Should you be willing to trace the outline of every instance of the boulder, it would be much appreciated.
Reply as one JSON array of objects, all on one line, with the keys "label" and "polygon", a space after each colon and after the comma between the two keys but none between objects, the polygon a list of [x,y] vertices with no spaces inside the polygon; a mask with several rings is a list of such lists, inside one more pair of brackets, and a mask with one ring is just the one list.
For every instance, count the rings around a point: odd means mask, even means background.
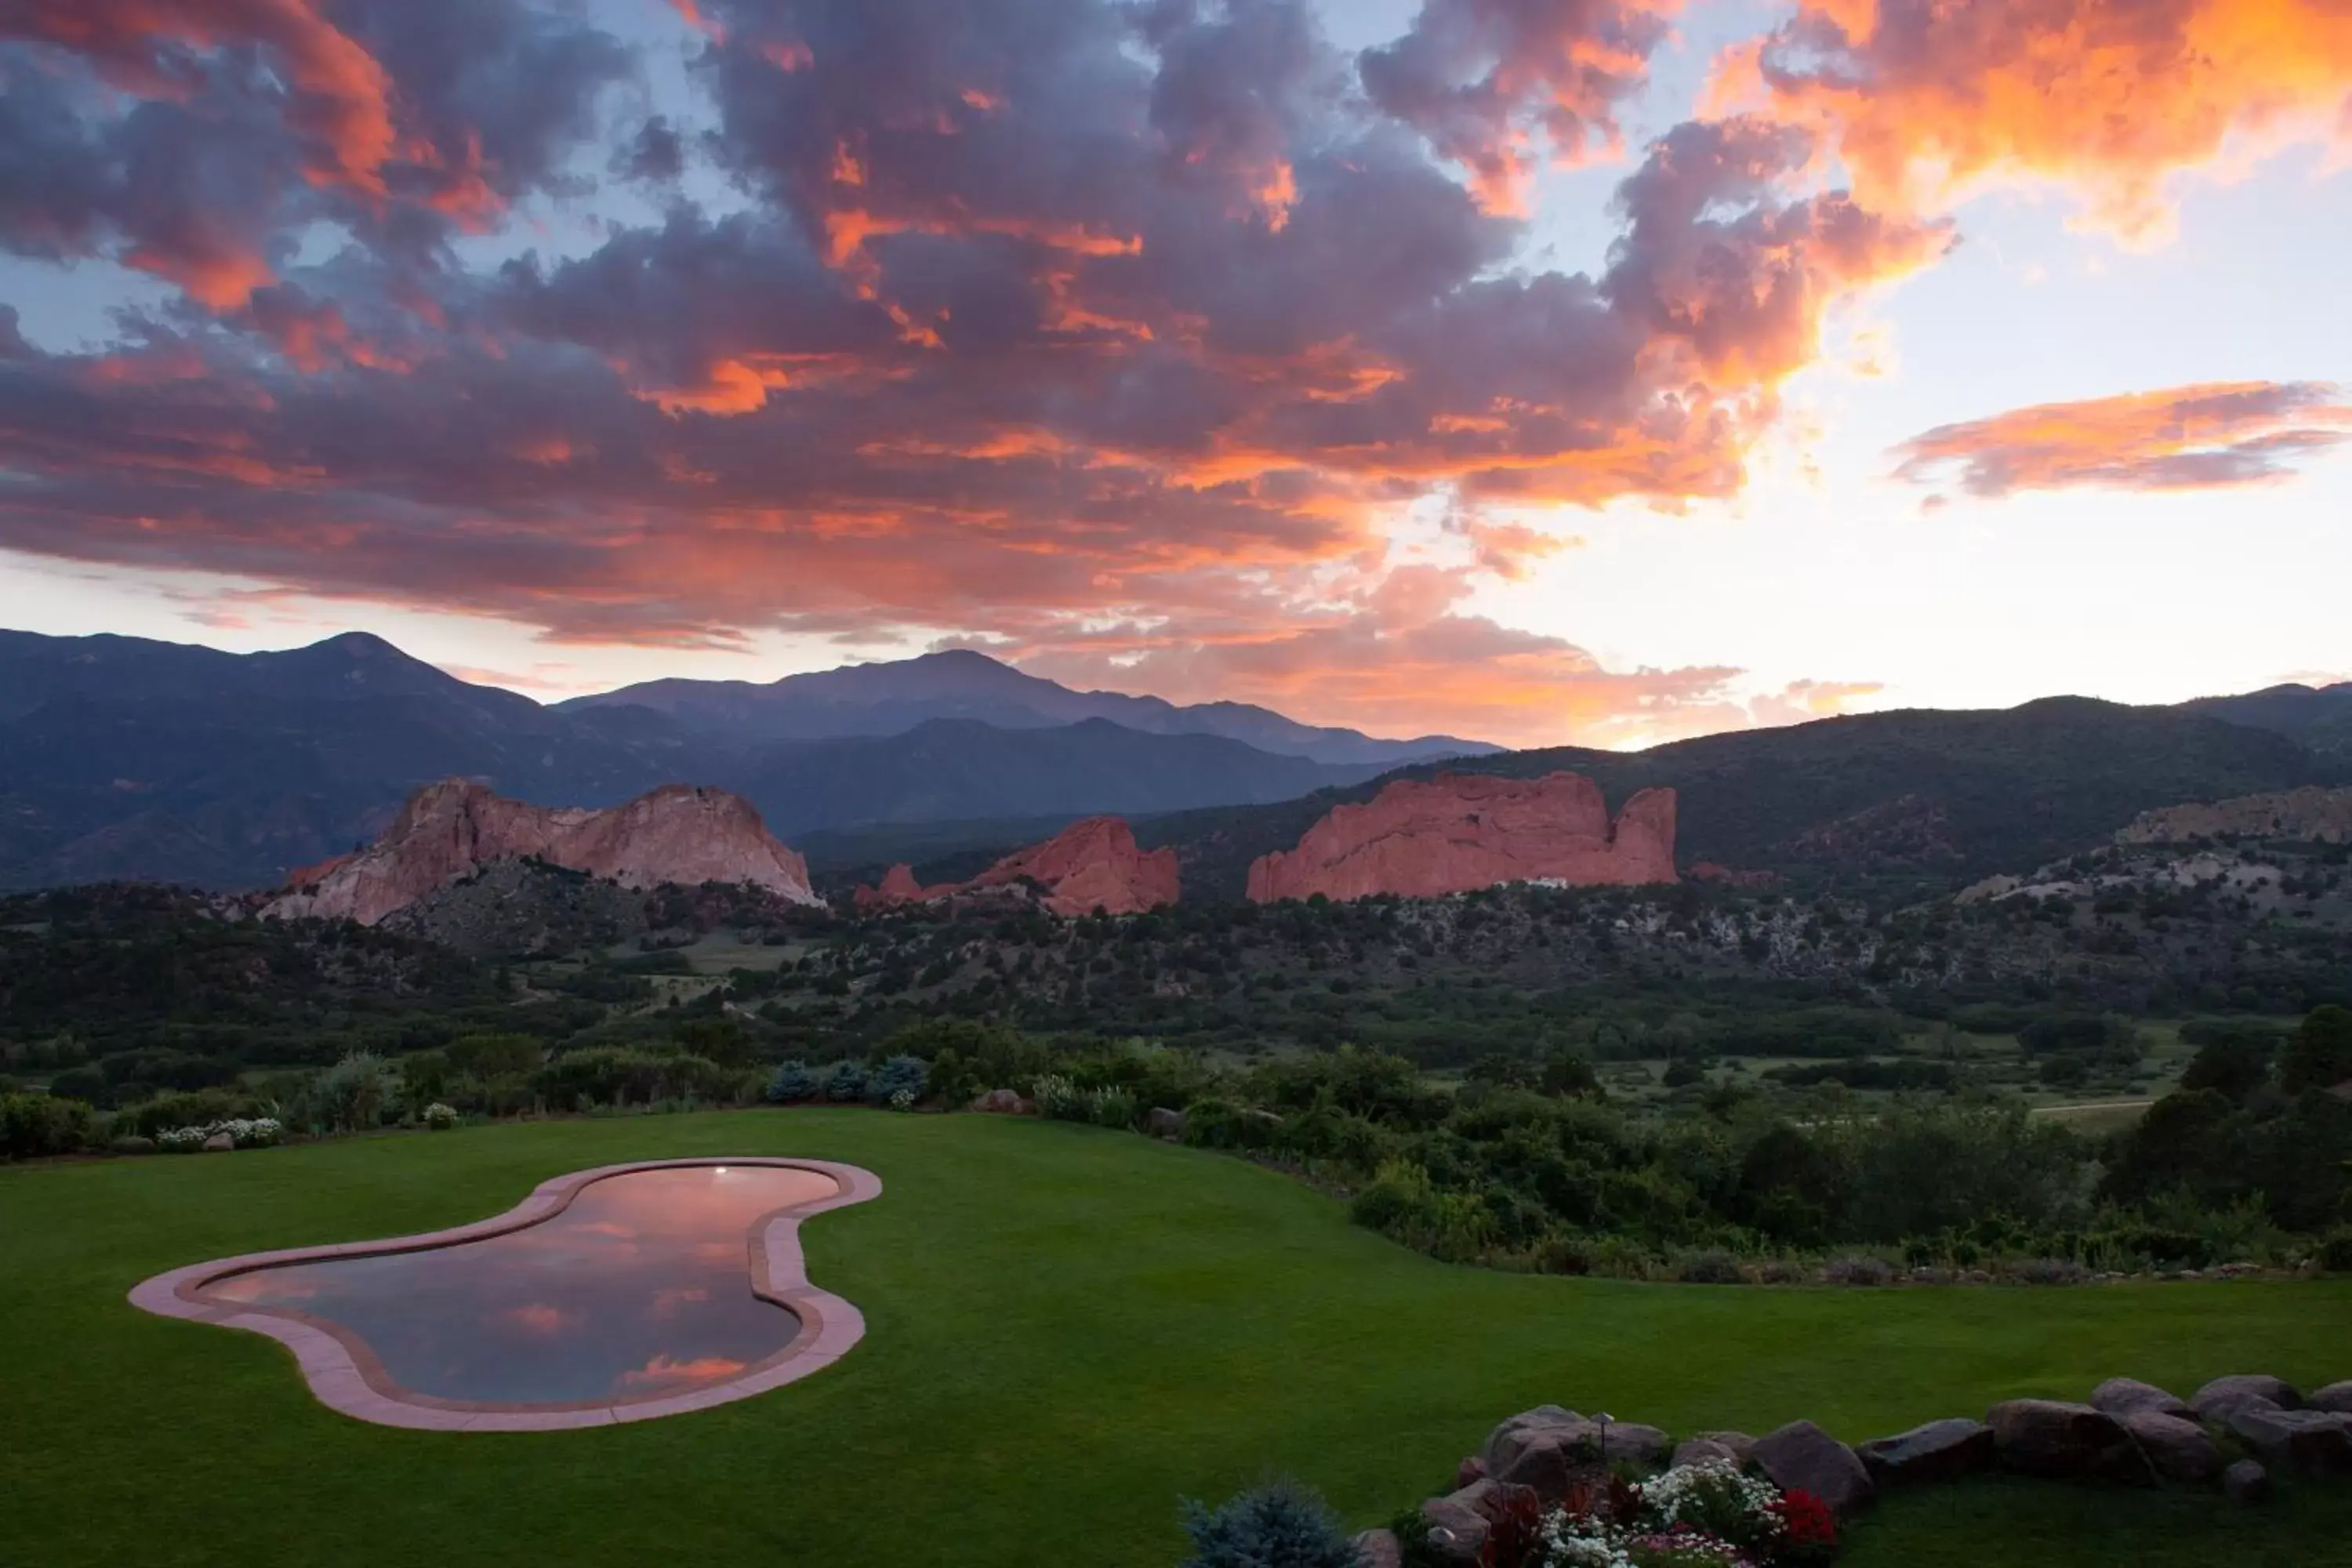
[{"label": "boulder", "polygon": [[1350,1540],[1360,1568],[1403,1568],[1402,1543],[1394,1532],[1384,1528],[1361,1531]]},{"label": "boulder", "polygon": [[2161,1388],[2135,1379],[2118,1377],[2107,1380],[2095,1390],[2089,1402],[2095,1408],[2119,1418],[2143,1411],[2152,1411],[2184,1420],[2194,1418],[2190,1405]]},{"label": "boulder", "polygon": [[114,1153],[126,1155],[142,1155],[155,1152],[158,1146],[153,1139],[134,1134],[116,1138],[111,1141],[109,1147]]},{"label": "boulder", "polygon": [[1930,1422],[1903,1433],[1857,1445],[1855,1452],[1876,1484],[1884,1486],[1948,1481],[1991,1470],[1997,1458],[1991,1428],[1979,1421],[1957,1417]]},{"label": "boulder", "polygon": [[1735,1431],[1707,1431],[1696,1434],[1694,1440],[1709,1442],[1728,1450],[1736,1463],[1744,1468],[1751,1461],[1757,1439],[1746,1434]]},{"label": "boulder", "polygon": [[1676,1446],[1671,1457],[1670,1468],[1677,1468],[1706,1463],[1723,1463],[1740,1468],[1742,1461],[1728,1446],[1711,1438],[1695,1437],[1685,1440]]},{"label": "boulder", "polygon": [[2047,1479],[2075,1480],[2095,1479],[2132,1485],[2155,1486],[2158,1477],[2150,1461],[2116,1417],[2084,1404],[2022,1398],[1994,1405],[1987,1416],[2000,1463],[2011,1469]]},{"label": "boulder", "polygon": [[1009,1114],[1019,1113],[1024,1102],[1018,1091],[1008,1088],[1000,1088],[987,1091],[971,1101],[970,1110],[976,1112]]},{"label": "boulder", "polygon": [[1498,1448],[1504,1462],[1488,1471],[1496,1481],[1532,1489],[1546,1504],[1563,1501],[1576,1483],[1604,1474],[1606,1467],[1599,1449],[1599,1427],[1587,1422],[1571,1426],[1544,1426],[1521,1429]]},{"label": "boulder", "polygon": [[2298,1475],[2352,1479],[2352,1416],[2325,1411],[2270,1409],[2250,1405],[2239,1407],[2229,1418],[2229,1428],[2270,1468]]},{"label": "boulder", "polygon": [[1672,789],[1645,789],[1632,796],[1612,822],[1599,785],[1580,774],[1559,773],[1535,780],[1454,774],[1391,783],[1368,803],[1339,805],[1307,831],[1296,848],[1263,856],[1249,868],[1246,895],[1256,903],[1323,895],[1338,902],[1382,894],[1434,898],[1523,879],[1574,886],[1632,886],[1673,882],[1675,795]]},{"label": "boulder", "polygon": [[2327,1385],[2310,1394],[2305,1403],[2310,1408],[2338,1414],[2352,1415],[2352,1379]]},{"label": "boulder", "polygon": [[1477,1454],[1489,1474],[1498,1472],[1517,1450],[1511,1447],[1522,1435],[1543,1427],[1580,1427],[1588,1425],[1580,1414],[1556,1405],[1543,1405],[1510,1416],[1496,1425],[1481,1447]]},{"label": "boulder", "polygon": [[635,888],[713,882],[758,886],[791,903],[821,908],[802,858],[771,836],[751,803],[726,791],[672,784],[610,809],[548,808],[505,797],[471,780],[451,778],[415,790],[374,846],[294,873],[288,889],[261,908],[264,918],[348,919],[369,927],[436,890],[495,862],[534,858]]},{"label": "boulder", "polygon": [[225,1131],[215,1133],[205,1139],[201,1146],[202,1152],[232,1152],[236,1146],[232,1134]]},{"label": "boulder", "polygon": [[1852,1449],[1808,1420],[1788,1424],[1755,1442],[1752,1460],[1783,1491],[1802,1489],[1818,1497],[1840,1516],[1846,1516],[1872,1500],[1875,1488],[1866,1468]]},{"label": "boulder", "polygon": [[1426,1531],[1430,1557],[1452,1568],[1475,1568],[1479,1563],[1492,1529],[1487,1520],[1472,1505],[1457,1500],[1461,1494],[1424,1501],[1420,1516]]},{"label": "boulder", "polygon": [[2263,1500],[2268,1496],[2269,1485],[2268,1473],[2263,1465],[2254,1460],[2245,1459],[2231,1463],[2221,1474],[2221,1489],[2225,1496],[2234,1502],[2253,1503]]},{"label": "boulder", "polygon": [[1455,1489],[1459,1490],[1473,1485],[1477,1481],[1487,1478],[1487,1473],[1484,1461],[1475,1455],[1465,1457],[1458,1465],[1455,1480]]},{"label": "boulder", "polygon": [[1485,1479],[1444,1498],[1432,1500],[1423,1505],[1423,1521],[1430,1528],[1429,1544],[1440,1561],[1449,1564],[1478,1564],[1497,1516],[1516,1506],[1524,1509],[1540,1500],[1529,1489]]},{"label": "boulder", "polygon": [[2214,1379],[2199,1389],[2189,1400],[2193,1413],[2208,1422],[2226,1423],[2233,1412],[2250,1405],[2291,1409],[2299,1407],[2302,1402],[2294,1388],[2278,1378],[2258,1374],[2235,1374]]},{"label": "boulder", "polygon": [[1673,1447],[1672,1440],[1664,1431],[1654,1426],[1633,1423],[1612,1422],[1602,1431],[1603,1458],[1610,1462],[1625,1462],[1645,1468],[1660,1468],[1667,1462]]},{"label": "boulder", "polygon": [[2118,1419],[2163,1479],[2198,1485],[2211,1483],[2221,1473],[2224,1464],[2222,1453],[2203,1427],[2191,1419],[2184,1419],[2153,1408],[2125,1413]]},{"label": "boulder", "polygon": [[1185,1131],[1186,1120],[1182,1111],[1164,1107],[1155,1107],[1149,1110],[1146,1120],[1146,1130],[1152,1136],[1181,1141]]}]

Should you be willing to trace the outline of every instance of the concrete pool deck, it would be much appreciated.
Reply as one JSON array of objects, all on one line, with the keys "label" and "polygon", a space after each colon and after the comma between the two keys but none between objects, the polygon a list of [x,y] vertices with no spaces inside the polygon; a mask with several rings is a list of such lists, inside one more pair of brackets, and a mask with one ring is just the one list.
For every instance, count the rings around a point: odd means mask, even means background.
[{"label": "concrete pool deck", "polygon": [[[131,1303],[154,1314],[263,1333],[288,1346],[316,1398],[343,1415],[381,1425],[436,1431],[538,1432],[613,1425],[695,1411],[752,1396],[796,1381],[842,1358],[865,1334],[864,1320],[856,1306],[810,1282],[797,1233],[801,1220],[871,1199],[882,1192],[880,1178],[857,1166],[814,1159],[712,1157],[637,1162],[598,1167],[549,1179],[506,1213],[467,1225],[405,1237],[247,1254],[184,1267],[151,1278],[129,1292]],[[413,1393],[392,1381],[367,1343],[340,1325],[283,1308],[260,1308],[204,1298],[202,1289],[227,1278],[274,1267],[447,1247],[525,1229],[560,1215],[584,1188],[600,1180],[640,1172],[707,1167],[788,1169],[823,1173],[837,1183],[834,1194],[774,1210],[754,1221],[748,1238],[753,1293],[788,1310],[800,1329],[783,1348],[726,1380],[684,1392],[609,1402],[524,1405],[467,1403]]]}]

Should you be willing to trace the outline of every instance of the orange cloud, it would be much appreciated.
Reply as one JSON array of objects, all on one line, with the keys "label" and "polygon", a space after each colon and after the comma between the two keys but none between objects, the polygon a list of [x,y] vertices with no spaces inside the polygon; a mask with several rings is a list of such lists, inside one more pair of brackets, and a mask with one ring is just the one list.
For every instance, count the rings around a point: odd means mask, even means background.
[{"label": "orange cloud", "polygon": [[179,90],[153,58],[154,41],[166,37],[203,48],[254,44],[272,51],[299,96],[293,116],[318,142],[312,174],[379,196],[384,193],[381,172],[396,146],[385,71],[365,49],[325,18],[310,0],[21,0],[0,10],[0,36],[28,38],[79,51],[102,63],[132,90],[164,96]]},{"label": "orange cloud", "polygon": [[1955,479],[1969,494],[1995,498],[2021,490],[2093,487],[2149,490],[2225,488],[2278,480],[2293,473],[2293,464],[2352,441],[2352,406],[2342,402],[2342,389],[2325,384],[2249,382],[2196,384],[2162,391],[2032,406],[1928,430],[1896,447],[1897,476],[1923,486]]},{"label": "orange cloud", "polygon": [[2352,10],[2336,0],[1811,0],[1769,38],[1735,47],[1719,63],[1708,100],[1717,109],[1749,106],[1831,136],[1864,205],[1888,211],[1946,211],[1969,188],[1987,180],[2052,179],[2084,192],[2094,221],[2132,239],[2159,236],[2170,221],[2163,180],[2175,170],[2223,163],[2242,146],[2254,152],[2292,140],[2343,138],[2352,79]]}]

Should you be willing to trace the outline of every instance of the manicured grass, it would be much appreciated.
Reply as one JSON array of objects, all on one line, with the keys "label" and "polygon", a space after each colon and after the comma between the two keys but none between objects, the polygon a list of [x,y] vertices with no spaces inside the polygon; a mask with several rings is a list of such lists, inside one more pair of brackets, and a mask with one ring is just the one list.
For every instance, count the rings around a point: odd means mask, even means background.
[{"label": "manicured grass", "polygon": [[[1349,1226],[1339,1205],[1285,1178],[1223,1157],[1090,1129],[1004,1119],[812,1110],[572,1121],[342,1141],[303,1149],[5,1170],[0,1188],[0,1560],[11,1563],[523,1564],[1156,1565],[1179,1558],[1178,1495],[1219,1497],[1275,1471],[1297,1474],[1363,1523],[1438,1488],[1498,1416],[1547,1399],[1683,1430],[1716,1425],[1759,1432],[1801,1415],[1856,1439],[2024,1394],[2075,1396],[2118,1372],[2185,1389],[2220,1373],[2263,1369],[2308,1384],[2352,1374],[2352,1285],[2326,1282],[1871,1291],[1669,1287],[1507,1276],[1440,1265]],[[422,1230],[501,1212],[545,1176],[626,1158],[795,1152],[861,1163],[884,1177],[882,1199],[811,1222],[812,1275],[866,1310],[870,1336],[840,1364],[789,1389],[702,1414],[604,1430],[543,1435],[434,1435],[367,1426],[316,1405],[278,1345],[258,1337],[140,1314],[122,1293],[152,1271],[230,1252]],[[2045,1487],[2001,1487],[1898,1501],[1864,1529],[1854,1563],[2207,1562],[2116,1552],[2106,1535],[2159,1505]],[[2309,1492],[2266,1511],[2227,1513],[2217,1498],[2165,1499],[2155,1540],[2229,1542],[2240,1562],[2348,1563],[2346,1504]]]}]

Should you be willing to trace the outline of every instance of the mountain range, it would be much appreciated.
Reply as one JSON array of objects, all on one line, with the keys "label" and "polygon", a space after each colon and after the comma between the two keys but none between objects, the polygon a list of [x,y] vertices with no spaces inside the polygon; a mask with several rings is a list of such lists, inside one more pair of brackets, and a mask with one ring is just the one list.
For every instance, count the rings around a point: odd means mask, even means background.
[{"label": "mountain range", "polygon": [[773,686],[678,681],[550,707],[509,690],[462,681],[373,636],[348,633],[302,648],[247,655],[117,636],[63,638],[0,631],[0,889],[134,878],[227,889],[276,885],[288,872],[373,838],[418,784],[461,775],[535,803],[608,806],[670,781],[716,784],[751,798],[773,832],[787,837],[830,826],[1013,815],[1153,814],[1212,805],[1272,802],[1364,779],[1402,763],[1496,748],[1433,737],[1402,742],[1297,724],[1267,710],[1222,703],[1199,709],[1065,689],[965,651],[788,679]]},{"label": "mountain range", "polygon": [[823,888],[908,859],[931,881],[969,876],[1003,851],[1097,812],[1130,816],[1144,847],[1176,847],[1192,896],[1238,896],[1250,860],[1291,845],[1335,803],[1370,797],[1383,779],[1454,770],[1528,778],[1566,769],[1592,776],[1615,804],[1643,786],[1680,791],[1682,858],[1786,876],[1931,889],[2068,853],[2155,806],[2352,780],[2352,685],[2297,687],[2144,709],[2065,697],[2002,710],[1889,712],[1701,738],[1630,754],[1570,748],[1515,752],[1440,736],[1397,742],[1297,723],[1267,710],[1076,691],[964,650],[753,683],[662,680],[552,705],[459,679],[362,633],[251,656],[114,636],[64,638],[0,631],[0,889],[139,879],[234,889],[278,885],[289,872],[372,839],[416,785],[455,774],[541,805],[612,805],[668,782],[717,785],[751,799],[771,830],[805,853]]}]

